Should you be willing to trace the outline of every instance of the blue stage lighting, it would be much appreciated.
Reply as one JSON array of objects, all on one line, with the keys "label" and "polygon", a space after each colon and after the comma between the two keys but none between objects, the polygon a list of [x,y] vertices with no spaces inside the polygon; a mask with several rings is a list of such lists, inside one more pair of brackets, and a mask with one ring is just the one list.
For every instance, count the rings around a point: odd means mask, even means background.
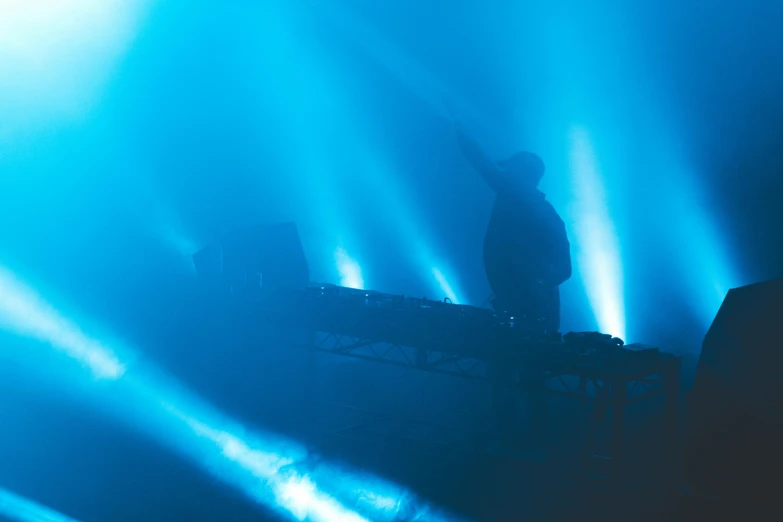
[{"label": "blue stage lighting", "polygon": [[276,495],[280,503],[287,506],[291,512],[300,520],[360,522],[369,520],[356,513],[348,510],[333,499],[320,492],[308,476],[301,476],[293,473],[276,486]]},{"label": "blue stage lighting", "polygon": [[432,273],[446,297],[454,303],[460,302],[459,301],[451,285],[439,268],[433,268]]},{"label": "blue stage lighting", "polygon": [[338,247],[334,255],[340,277],[340,284],[345,287],[357,289],[364,289],[364,281],[360,265],[352,258],[348,254],[343,247]]},{"label": "blue stage lighting", "polygon": [[0,328],[47,343],[88,367],[95,377],[103,379],[117,379],[125,373],[125,367],[111,350],[99,342],[85,335],[76,324],[72,323],[4,268],[0,266]]},{"label": "blue stage lighting", "polygon": [[381,522],[394,522],[402,520],[439,522],[459,520],[452,515],[438,510],[406,489],[367,473],[359,473],[329,465],[324,465],[310,471],[311,475],[321,482],[331,484],[330,492],[343,503],[366,515],[373,520]]},{"label": "blue stage lighting", "polygon": [[695,204],[687,214],[688,219],[683,219],[677,230],[683,236],[682,244],[690,243],[690,248],[686,250],[690,252],[685,269],[685,278],[691,282],[686,287],[690,287],[689,295],[697,315],[706,327],[711,324],[729,290],[734,287],[741,286],[725,253],[724,246],[704,211]]},{"label": "blue stage lighting", "polygon": [[[88,337],[75,325],[67,321],[41,298],[4,269],[0,269],[0,327],[46,342],[87,366],[95,375],[114,379],[110,387],[103,389],[97,403],[129,424],[185,456],[217,478],[238,488],[254,501],[298,520],[362,522],[366,520],[397,520],[395,513],[404,508],[406,513],[420,514],[406,519],[414,520],[433,509],[404,488],[388,484],[368,475],[358,475],[346,469],[315,460],[303,446],[273,435],[257,432],[251,434],[167,377],[140,361],[135,361],[132,372],[125,372],[125,368],[112,353],[100,343]],[[383,492],[373,488],[382,484]]]},{"label": "blue stage lighting", "polygon": [[317,2],[308,2],[309,6],[312,10],[311,16],[328,23],[343,36],[350,39],[369,57],[378,63],[402,86],[429,106],[434,112],[447,119],[453,118],[452,110],[457,109],[462,116],[473,122],[478,122],[487,127],[485,119],[479,110],[456,90],[419,62],[416,57],[405,51],[403,47],[388,39],[383,37],[383,32],[374,27],[352,10],[339,2],[332,2],[328,4]]},{"label": "blue stage lighting", "polygon": [[[299,185],[304,195],[318,211],[319,226],[341,232],[341,237],[355,238],[363,223],[344,210],[354,204],[346,187],[364,194],[373,194],[377,200],[376,208],[386,216],[418,271],[439,295],[446,291],[442,282],[433,277],[432,266],[438,266],[430,242],[422,232],[422,220],[414,217],[408,192],[399,184],[399,177],[381,143],[374,139],[377,133],[366,111],[357,110],[357,99],[349,94],[353,87],[345,81],[354,72],[341,69],[341,64],[319,46],[301,35],[310,32],[309,24],[316,20],[320,25],[325,16],[333,17],[333,13],[319,13],[316,5],[310,5],[311,9],[286,10],[284,2],[264,6],[264,15],[258,17],[266,51],[252,60],[263,73],[257,90],[264,95],[258,102],[268,104],[270,110],[279,111],[281,121],[285,123],[280,134],[294,152],[290,161],[298,163],[296,170],[306,176]],[[366,283],[359,265],[349,256],[342,244],[335,255],[341,285],[363,289]],[[433,91],[432,102],[441,103],[446,97],[439,88]],[[350,247],[350,255],[355,256],[357,251]]]},{"label": "blue stage lighting", "polygon": [[3,488],[0,488],[0,515],[13,521],[22,522],[76,522],[76,520],[22,497]]},{"label": "blue stage lighting", "polygon": [[[232,462],[236,467],[230,467],[215,461],[208,469],[220,478],[241,488],[253,499],[285,511],[298,520],[362,522],[365,518],[348,509],[318,487],[309,475],[300,471],[301,463],[307,459],[307,451],[290,444],[256,438],[251,442],[227,431],[215,428],[192,417],[172,406],[164,403],[164,407],[188,426],[197,437],[213,444],[216,451],[211,459],[202,455],[199,461],[204,464],[214,460],[214,455],[219,455],[220,460]],[[260,449],[256,446],[266,447],[270,450]]]},{"label": "blue stage lighting", "polygon": [[626,334],[623,286],[623,276],[619,242],[607,204],[603,180],[598,170],[597,162],[590,139],[586,131],[580,127],[573,127],[570,137],[570,163],[574,181],[576,201],[576,264],[595,315],[598,326],[601,331],[624,339]]},{"label": "blue stage lighting", "polygon": [[743,284],[733,265],[724,241],[720,236],[709,212],[708,202],[704,201],[703,188],[699,187],[692,172],[684,172],[680,169],[669,167],[669,171],[676,173],[671,186],[666,186],[666,196],[667,204],[663,211],[670,221],[668,228],[672,232],[667,236],[671,243],[667,245],[672,257],[678,260],[682,278],[679,283],[690,301],[695,314],[706,328],[713,320],[729,290]]},{"label": "blue stage lighting", "polygon": [[51,121],[52,117],[80,117],[98,97],[96,91],[107,79],[115,62],[129,46],[141,17],[152,0],[0,0],[0,79],[0,111],[4,116],[0,124],[0,136],[14,131],[23,130]]},{"label": "blue stage lighting", "polygon": [[422,225],[422,220],[418,219],[405,194],[404,188],[398,181],[398,176],[388,167],[388,163],[376,157],[372,157],[365,151],[370,147],[364,147],[357,153],[356,160],[366,166],[365,171],[372,172],[373,176],[369,178],[373,193],[380,195],[379,201],[387,210],[384,214],[391,216],[394,221],[394,232],[399,235],[399,239],[405,246],[411,262],[421,275],[425,275],[427,281],[435,295],[447,297],[457,303],[459,292],[454,289],[453,283],[449,282],[439,267],[439,263]]}]

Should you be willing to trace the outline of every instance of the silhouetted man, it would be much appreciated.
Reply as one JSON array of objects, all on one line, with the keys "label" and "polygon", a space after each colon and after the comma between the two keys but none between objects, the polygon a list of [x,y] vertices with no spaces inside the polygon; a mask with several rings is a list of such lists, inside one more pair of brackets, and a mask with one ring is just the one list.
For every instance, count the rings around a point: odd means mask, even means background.
[{"label": "silhouetted man", "polygon": [[[484,242],[484,260],[487,277],[494,294],[493,306],[496,311],[514,317],[514,323],[534,333],[546,334],[558,332],[560,320],[559,286],[571,276],[570,246],[562,219],[537,188],[545,169],[542,159],[529,152],[519,152],[507,160],[497,163],[491,160],[474,139],[467,135],[458,123],[457,128],[459,144],[465,156],[497,194]],[[501,363],[490,364],[489,375],[493,382],[493,403],[498,432],[503,446],[515,447],[513,433],[516,405],[514,389],[508,385],[522,378],[530,387],[530,420],[534,444],[542,450],[546,414],[545,385],[542,376],[533,374],[521,376],[516,370]]]},{"label": "silhouetted man", "polygon": [[465,133],[464,129],[458,124],[458,141],[465,156],[497,194],[484,242],[484,260],[487,277],[494,294],[493,306],[497,312],[506,312],[523,326],[539,333],[553,333],[558,331],[560,320],[559,285],[571,277],[570,247],[563,222],[553,207],[537,188],[546,168],[538,155],[528,152],[519,152],[507,160],[496,163],[487,156],[477,142]]}]

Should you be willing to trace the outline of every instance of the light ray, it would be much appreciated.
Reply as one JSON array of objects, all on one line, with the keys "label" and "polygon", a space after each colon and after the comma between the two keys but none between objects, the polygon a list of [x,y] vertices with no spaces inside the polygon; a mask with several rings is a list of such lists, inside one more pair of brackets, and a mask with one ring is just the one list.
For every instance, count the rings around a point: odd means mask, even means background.
[{"label": "light ray", "polygon": [[0,266],[0,328],[12,331],[19,335],[25,336],[45,342],[89,368],[95,377],[105,379],[117,379],[125,373],[125,367],[111,350],[99,342],[85,335],[77,325],[63,316],[43,299],[20,281],[10,272]]},{"label": "light ray", "polygon": [[0,487],[0,514],[16,522],[77,522],[76,520],[37,503],[33,501],[22,497],[12,492]]},{"label": "light ray", "polygon": [[571,134],[571,168],[574,178],[578,219],[576,228],[577,242],[577,265],[597,321],[598,326],[602,332],[625,339],[625,318],[623,292],[623,277],[619,241],[609,212],[603,181],[599,172],[597,161],[587,132],[582,127],[573,127]]},{"label": "light ray", "polygon": [[367,499],[389,498],[388,491],[396,491],[399,507],[419,518],[433,510],[405,488],[393,486],[367,474],[357,475],[345,467],[318,461],[302,446],[278,436],[258,430],[250,432],[171,379],[137,358],[128,372],[108,348],[88,336],[5,269],[0,268],[0,327],[24,336],[44,341],[87,366],[95,375],[112,379],[109,387],[102,387],[100,397],[91,397],[121,420],[187,457],[194,463],[221,480],[238,488],[256,502],[297,520],[363,522],[367,520],[396,520],[396,512],[388,502],[374,502]]}]

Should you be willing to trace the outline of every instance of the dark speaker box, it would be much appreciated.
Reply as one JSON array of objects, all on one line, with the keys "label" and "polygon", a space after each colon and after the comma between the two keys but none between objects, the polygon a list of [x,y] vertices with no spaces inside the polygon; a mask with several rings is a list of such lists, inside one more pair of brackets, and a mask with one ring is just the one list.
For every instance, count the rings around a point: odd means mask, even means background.
[{"label": "dark speaker box", "polygon": [[733,500],[741,504],[760,503],[765,505],[777,499],[783,460],[783,278],[730,290],[704,340],[693,390],[688,399],[689,423],[686,438],[686,474],[688,482],[700,493]]},{"label": "dark speaker box", "polygon": [[309,282],[309,270],[296,226],[292,222],[269,225],[250,226],[235,229],[225,234],[215,243],[201,250],[193,256],[194,261],[199,277],[212,280],[217,278],[227,286],[237,288],[257,285],[266,289],[285,288],[305,288]]}]

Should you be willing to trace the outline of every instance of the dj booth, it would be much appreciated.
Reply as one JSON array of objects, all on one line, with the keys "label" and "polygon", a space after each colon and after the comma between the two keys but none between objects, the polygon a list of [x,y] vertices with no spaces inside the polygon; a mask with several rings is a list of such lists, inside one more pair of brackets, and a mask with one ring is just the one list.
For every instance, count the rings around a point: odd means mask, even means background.
[{"label": "dj booth", "polygon": [[294,224],[282,224],[271,227],[249,228],[233,232],[193,256],[199,275],[237,297],[244,311],[260,322],[307,333],[308,346],[321,352],[418,370],[489,382],[494,386],[517,387],[535,394],[552,394],[573,397],[584,405],[587,431],[586,452],[590,452],[589,443],[591,428],[608,424],[610,456],[616,460],[623,452],[624,413],[630,404],[657,397],[665,397],[665,433],[672,439],[675,433],[677,401],[680,382],[680,358],[654,348],[641,345],[624,345],[621,340],[597,333],[572,333],[561,336],[540,336],[532,334],[513,319],[482,308],[309,282],[307,263]]},{"label": "dj booth", "polygon": [[[659,396],[666,397],[666,434],[674,436],[680,377],[680,359],[655,348],[639,345],[624,345],[618,339],[596,333],[573,333],[562,336],[538,337],[517,328],[512,319],[500,317],[490,310],[438,301],[412,298],[327,285],[314,285],[302,290],[261,290],[252,298],[258,319],[282,326],[308,330],[310,348],[331,354],[469,379],[486,381],[496,386],[514,386],[530,392],[541,391],[550,394],[569,396],[591,406],[592,416],[588,425],[594,426],[594,421],[607,420],[611,427],[611,456],[616,459],[622,454],[624,413],[630,404]],[[503,367],[502,373],[492,370]]]}]

